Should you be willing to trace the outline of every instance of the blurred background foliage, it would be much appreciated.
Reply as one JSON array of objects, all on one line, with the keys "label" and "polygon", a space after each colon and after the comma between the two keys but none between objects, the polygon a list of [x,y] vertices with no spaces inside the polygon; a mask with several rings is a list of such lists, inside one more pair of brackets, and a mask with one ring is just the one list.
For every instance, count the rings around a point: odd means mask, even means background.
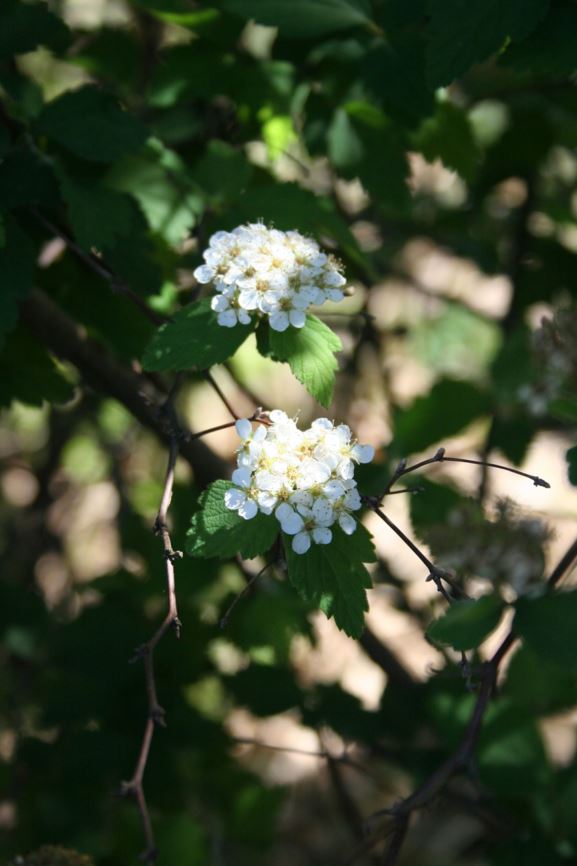
[{"label": "blurred background foliage", "polygon": [[[197,296],[192,272],[211,233],[252,219],[311,234],[341,258],[355,293],[323,316],[345,343],[332,414],[377,448],[376,462],[362,471],[364,489],[376,494],[400,457],[431,455],[440,444],[456,455],[491,455],[549,479],[551,492],[517,479],[444,464],[416,483],[422,492],[387,499],[387,510],[473,592],[509,602],[526,595],[522,646],[513,657],[482,731],[476,763],[415,820],[399,862],[412,866],[504,866],[577,862],[576,643],[572,604],[541,626],[532,595],[573,537],[577,502],[577,371],[575,294],[577,283],[577,4],[571,0],[213,0],[51,0],[37,3],[3,0],[0,6],[0,291],[1,521],[0,850],[3,861],[24,864],[131,863],[144,845],[135,805],[117,795],[136,758],[147,708],[141,669],[127,662],[164,615],[165,589],[160,544],[151,531],[168,456],[157,409],[170,379],[141,375],[138,360],[155,327],[138,305],[166,315]],[[157,683],[169,724],[155,738],[145,783],[163,865],[336,864],[363,834],[362,818],[410,793],[457,745],[474,702],[459,668],[460,653],[427,643],[422,632],[443,606],[418,562],[383,525],[367,519],[379,552],[366,631],[358,645],[306,609],[279,574],[261,577],[219,630],[229,604],[263,563],[184,560],[177,568],[182,640],[167,636],[157,651]],[[287,370],[259,356],[250,340],[214,377],[239,414],[277,405],[307,422],[321,412]],[[181,547],[199,489],[230,472],[237,437],[226,430],[188,448],[179,463],[171,517],[174,546]],[[179,414],[195,432],[231,418],[203,375],[191,374],[180,391]],[[495,646],[506,625],[492,617],[473,642],[472,669]]]}]

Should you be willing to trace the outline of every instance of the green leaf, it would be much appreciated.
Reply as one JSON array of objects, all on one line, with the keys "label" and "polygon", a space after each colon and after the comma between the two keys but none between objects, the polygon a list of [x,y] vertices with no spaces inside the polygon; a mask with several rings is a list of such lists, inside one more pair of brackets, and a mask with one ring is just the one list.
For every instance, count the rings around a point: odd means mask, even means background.
[{"label": "green leaf", "polygon": [[107,183],[115,189],[133,195],[139,203],[151,228],[169,244],[176,245],[184,239],[195,224],[202,210],[202,201],[197,191],[192,188],[192,177],[178,156],[158,143],[153,147],[149,147],[143,157],[128,157],[116,163],[106,178]]},{"label": "green leaf", "polygon": [[0,60],[16,55],[33,51],[39,46],[43,45],[58,51],[65,49],[69,40],[69,31],[63,21],[51,12],[45,3],[23,3],[18,0],[3,0],[0,9]]},{"label": "green leaf", "polygon": [[49,103],[38,118],[36,124],[36,130],[69,151],[86,160],[98,162],[111,162],[120,157],[139,150],[143,146],[147,133],[141,121],[122,109],[114,96],[91,85],[86,85],[75,90],[66,92]]},{"label": "green leaf", "polygon": [[447,645],[460,652],[478,647],[488,635],[494,631],[500,621],[504,607],[503,601],[497,595],[488,595],[476,600],[467,600],[454,602],[447,610],[445,614],[430,625],[427,631],[427,636],[434,644]]},{"label": "green leaf", "polygon": [[211,201],[218,203],[233,201],[245,192],[253,173],[253,169],[243,152],[221,141],[216,140],[209,143],[205,152],[194,168],[193,175],[199,187],[205,192]]},{"label": "green leaf", "polygon": [[437,383],[426,396],[417,398],[410,407],[396,412],[394,428],[395,432],[394,447],[395,453],[404,456],[422,451],[426,448],[456,434],[477,418],[489,412],[489,399],[485,393],[470,383],[444,379]]},{"label": "green leaf", "polygon": [[306,324],[302,330],[290,327],[284,332],[269,330],[269,341],[271,356],[276,360],[288,363],[295,376],[321,405],[329,406],[332,400],[335,377],[338,364],[334,354],[342,348],[341,340],[322,322],[314,316],[308,314]]},{"label": "green leaf", "polygon": [[253,330],[253,325],[246,326],[238,324],[232,328],[223,327],[218,324],[216,315],[210,306],[210,298],[205,298],[186,307],[175,314],[170,322],[159,329],[147,347],[143,357],[143,368],[151,371],[182,370],[190,368],[205,369],[215,364],[223,362],[232,356]]},{"label": "green leaf", "polygon": [[574,5],[567,3],[561,3],[553,6],[545,19],[529,38],[520,43],[509,46],[500,60],[500,65],[516,72],[533,76],[544,76],[548,79],[569,76],[577,67],[577,10]]},{"label": "green leaf", "polygon": [[413,127],[425,117],[433,113],[435,106],[434,94],[432,89],[428,87],[425,76],[425,57],[423,41],[419,33],[411,33],[408,37],[398,38],[390,42],[378,41],[367,53],[361,68],[361,75],[370,95],[382,106],[386,114],[392,117],[405,127]]},{"label": "green leaf", "polygon": [[414,530],[421,538],[431,526],[444,524],[453,510],[463,503],[464,499],[456,490],[448,486],[432,482],[422,476],[414,477],[410,485],[420,489],[420,492],[413,494],[410,499],[410,513]]},{"label": "green leaf", "polygon": [[532,32],[547,12],[550,0],[431,0],[430,41],[428,51],[428,75],[430,83],[433,87],[445,86],[464,73],[474,64],[485,59],[502,48],[507,39],[522,40]]},{"label": "green leaf", "polygon": [[359,638],[364,628],[364,613],[369,609],[365,590],[371,587],[371,581],[363,562],[375,561],[375,553],[369,533],[359,524],[354,534],[347,537],[338,526],[332,526],[333,538],[329,545],[312,545],[306,554],[296,554],[292,549],[290,537],[283,535],[289,579],[304,600],[321,609],[327,617],[334,617],[336,625],[352,637]]},{"label": "green leaf", "polygon": [[22,230],[13,218],[7,217],[4,228],[5,234],[4,243],[0,248],[0,347],[2,344],[4,335],[10,332],[16,324],[19,315],[18,304],[32,289],[35,270],[35,249],[31,240]]},{"label": "green leaf", "polygon": [[53,206],[58,197],[58,188],[52,169],[43,159],[41,155],[33,151],[23,143],[12,148],[0,162],[0,206],[9,208],[23,206],[38,205]]},{"label": "green leaf", "polygon": [[519,707],[528,709],[531,714],[538,716],[551,715],[573,707],[577,701],[577,680],[572,672],[554,665],[531,650],[529,646],[523,645],[515,653],[507,671],[506,679],[500,691],[503,697],[512,699]]},{"label": "green leaf", "polygon": [[563,592],[549,593],[537,598],[521,598],[516,604],[516,614],[514,622],[514,629],[532,649],[546,660],[563,667],[577,669],[577,630],[575,626],[577,615],[577,590]]},{"label": "green leaf", "polygon": [[447,168],[455,170],[467,181],[473,180],[479,167],[481,153],[473,134],[472,128],[467,116],[463,110],[449,102],[445,101],[438,106],[435,116],[424,121],[412,139],[414,147],[430,162],[440,159]]},{"label": "green leaf", "polygon": [[221,0],[220,6],[227,11],[246,19],[255,19],[258,23],[279,28],[282,35],[291,38],[312,38],[343,29],[360,26],[375,28],[370,16],[370,4],[365,0],[265,0]]},{"label": "green leaf", "polygon": [[41,406],[45,400],[52,403],[62,403],[72,399],[74,391],[71,385],[62,375],[55,362],[48,352],[21,326],[9,335],[0,354],[0,406],[9,407],[14,400],[33,406]]},{"label": "green leaf", "polygon": [[199,557],[227,559],[239,554],[244,558],[249,559],[266,552],[271,548],[279,534],[279,524],[274,516],[260,513],[250,520],[244,520],[235,512],[225,507],[224,498],[226,491],[233,486],[230,481],[218,480],[203,492],[199,500],[199,509],[192,517],[191,527],[187,533],[186,551],[192,556]]},{"label": "green leaf", "polygon": [[395,126],[377,109],[367,103],[355,102],[338,109],[328,132],[328,147],[330,159],[340,173],[347,178],[358,177],[378,204],[402,207],[409,202],[409,194],[406,180],[409,170],[403,142]]},{"label": "green leaf", "polygon": [[66,203],[69,221],[73,228],[75,236],[81,246],[88,250],[94,247],[101,250],[114,244],[119,239],[130,234],[136,227],[139,215],[136,205],[128,196],[106,188],[96,180],[89,176],[84,176],[80,173],[72,174],[63,168],[57,168],[57,174],[63,199]]},{"label": "green leaf", "polygon": [[574,446],[566,451],[566,459],[568,466],[568,474],[569,480],[573,486],[577,486],[577,446]]}]

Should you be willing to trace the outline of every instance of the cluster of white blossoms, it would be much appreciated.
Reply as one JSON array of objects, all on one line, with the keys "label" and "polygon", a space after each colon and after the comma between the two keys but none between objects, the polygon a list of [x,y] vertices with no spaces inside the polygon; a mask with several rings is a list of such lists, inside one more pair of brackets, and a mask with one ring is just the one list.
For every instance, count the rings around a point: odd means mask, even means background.
[{"label": "cluster of white blossoms", "polygon": [[322,252],[316,242],[295,231],[283,232],[257,223],[237,227],[232,232],[218,231],[209,239],[209,248],[203,253],[204,263],[194,271],[195,279],[202,284],[212,284],[216,293],[211,302],[212,309],[217,313],[217,321],[223,327],[235,327],[238,323],[247,325],[255,318],[267,318],[271,328],[276,331],[284,331],[290,326],[301,329],[306,323],[306,312],[309,307],[322,305],[327,301],[340,301],[344,296],[343,288],[346,282],[335,259]]},{"label": "cluster of white blossoms", "polygon": [[300,431],[294,420],[278,409],[267,415],[270,423],[253,428],[248,418],[236,421],[236,429],[242,441],[238,454],[238,467],[231,476],[234,487],[225,492],[225,505],[248,521],[260,512],[267,515],[274,514],[283,532],[292,537],[292,549],[299,554],[307,553],[312,543],[329,544],[332,540],[331,527],[336,523],[348,536],[355,531],[357,523],[352,513],[362,506],[354,475],[355,463],[369,463],[375,454],[372,446],[359,444],[353,439],[350,428],[343,424],[336,426],[326,418],[317,419],[306,431]]}]

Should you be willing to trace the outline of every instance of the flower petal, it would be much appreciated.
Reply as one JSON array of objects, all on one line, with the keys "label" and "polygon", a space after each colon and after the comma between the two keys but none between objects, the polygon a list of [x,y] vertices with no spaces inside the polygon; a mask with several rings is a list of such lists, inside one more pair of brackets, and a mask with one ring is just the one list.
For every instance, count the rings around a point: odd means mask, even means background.
[{"label": "flower petal", "polygon": [[309,549],[311,545],[311,541],[310,536],[308,532],[301,532],[294,536],[292,543],[292,548],[294,552],[298,554],[302,554],[306,553]]}]

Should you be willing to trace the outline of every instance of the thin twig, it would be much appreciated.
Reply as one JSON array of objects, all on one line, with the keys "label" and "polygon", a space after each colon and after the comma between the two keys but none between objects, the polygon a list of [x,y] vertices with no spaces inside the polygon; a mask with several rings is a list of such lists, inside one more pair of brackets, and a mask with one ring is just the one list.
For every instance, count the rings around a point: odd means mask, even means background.
[{"label": "thin twig", "polygon": [[455,582],[448,573],[434,564],[410,538],[385,514],[374,499],[370,497],[364,497],[365,502],[384,523],[390,528],[421,561],[425,565],[429,572],[426,580],[430,580],[434,582],[437,589],[448,603],[452,603],[452,599],[443,585],[443,582],[449,585],[454,594],[459,597],[465,597],[465,593]]},{"label": "thin twig", "polygon": [[533,475],[512,467],[490,461],[478,459],[447,456],[444,448],[439,448],[435,455],[411,465],[407,465],[407,460],[401,460],[398,465],[379,498],[382,498],[390,493],[393,485],[402,477],[408,474],[430,465],[445,462],[461,463],[488,467],[506,471],[531,480],[535,486],[550,488],[550,484],[546,481],[538,476]]},{"label": "thin twig", "polygon": [[155,648],[168,630],[173,628],[179,638],[181,625],[178,614],[175,584],[174,563],[183,556],[181,552],[174,550],[167,523],[167,518],[173,491],[175,468],[179,450],[179,441],[178,428],[174,411],[174,402],[178,381],[178,377],[163,407],[163,411],[173,423],[170,444],[168,464],[158,512],[154,525],[154,532],[161,537],[164,558],[168,601],[168,610],[160,626],[148,641],[136,650],[135,657],[143,660],[148,706],[148,715],[138,757],[132,778],[122,784],[122,794],[135,797],[140,816],[146,845],[141,859],[147,864],[154,864],[158,855],[151,821],[143,786],[143,779],[156,726],[165,726],[165,713],[158,701],[153,659]]},{"label": "thin twig", "polygon": [[37,221],[41,223],[52,233],[63,241],[69,249],[95,273],[107,282],[112,290],[124,295],[154,324],[158,326],[168,321],[166,317],[152,309],[113,269],[109,264],[105,263],[102,259],[91,252],[87,252],[65,232],[49,220],[38,210],[34,208],[32,212]]},{"label": "thin twig", "polygon": [[216,392],[227,409],[234,419],[238,420],[240,416],[236,413],[234,409],[226,397],[218,384],[208,369],[204,373],[205,378]]},{"label": "thin twig", "polygon": [[[391,837],[382,863],[388,866],[396,866],[411,815],[428,804],[445,786],[454,775],[470,768],[485,714],[495,690],[499,667],[518,639],[512,627],[489,661],[484,663],[481,669],[478,695],[471,717],[458,747],[413,793],[393,806],[374,814],[370,820],[378,823],[366,838],[352,853],[346,863],[351,864],[385,838]],[[577,560],[577,539],[575,539],[549,576],[546,583],[549,590],[553,590]],[[382,821],[388,816],[392,821]]]}]

